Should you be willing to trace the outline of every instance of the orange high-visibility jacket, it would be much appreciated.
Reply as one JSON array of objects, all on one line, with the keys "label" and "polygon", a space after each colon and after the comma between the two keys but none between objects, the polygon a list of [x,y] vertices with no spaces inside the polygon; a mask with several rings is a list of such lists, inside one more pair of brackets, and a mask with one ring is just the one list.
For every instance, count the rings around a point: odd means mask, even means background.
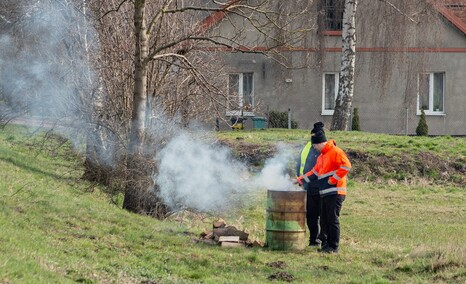
[{"label": "orange high-visibility jacket", "polygon": [[320,190],[319,192],[321,196],[334,195],[332,194],[347,195],[346,186],[346,176],[351,169],[351,164],[343,150],[336,146],[336,142],[330,139],[322,150],[313,169],[305,174],[303,178],[307,180],[309,176],[313,179],[312,175],[317,176]]}]

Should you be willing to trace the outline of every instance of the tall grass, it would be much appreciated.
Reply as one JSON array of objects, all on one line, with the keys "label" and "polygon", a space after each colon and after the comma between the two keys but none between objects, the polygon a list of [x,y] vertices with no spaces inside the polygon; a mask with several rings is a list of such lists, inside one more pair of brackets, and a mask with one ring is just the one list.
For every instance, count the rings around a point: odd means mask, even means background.
[{"label": "tall grass", "polygon": [[[423,184],[383,183],[364,182],[352,180],[349,185],[349,194],[343,205],[341,220],[342,228],[341,252],[336,255],[321,254],[311,247],[301,252],[270,251],[262,248],[241,248],[227,249],[193,242],[202,231],[210,229],[213,220],[222,217],[226,222],[250,233],[250,239],[265,240],[265,216],[266,190],[251,193],[246,204],[233,212],[216,215],[181,212],[164,221],[129,213],[112,204],[97,185],[86,183],[79,179],[82,173],[81,162],[71,149],[69,144],[56,137],[45,141],[36,136],[28,136],[25,129],[7,128],[0,131],[0,283],[269,283],[268,277],[282,270],[294,276],[294,283],[462,283],[466,282],[465,233],[466,194],[463,187]],[[344,133],[331,133],[339,141],[349,147],[370,148],[370,144],[387,143],[386,151],[396,151],[396,142],[423,148],[427,147],[424,138],[407,137],[400,140],[382,135],[359,133],[350,136]],[[289,131],[235,132],[235,136],[243,135],[252,141],[304,141],[309,133],[297,130]],[[443,137],[459,152],[463,142]],[[274,268],[267,264],[278,261],[286,262],[284,268]]]}]

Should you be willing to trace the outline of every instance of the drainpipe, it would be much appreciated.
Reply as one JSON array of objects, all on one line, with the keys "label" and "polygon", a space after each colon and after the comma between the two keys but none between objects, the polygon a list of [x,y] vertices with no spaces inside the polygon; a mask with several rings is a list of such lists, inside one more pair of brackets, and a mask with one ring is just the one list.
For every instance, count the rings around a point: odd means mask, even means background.
[{"label": "drainpipe", "polygon": [[408,136],[408,125],[409,111],[407,107],[406,109],[406,116],[405,121],[406,119],[405,124],[405,136]]},{"label": "drainpipe", "polygon": [[288,129],[291,129],[291,108],[288,108]]}]

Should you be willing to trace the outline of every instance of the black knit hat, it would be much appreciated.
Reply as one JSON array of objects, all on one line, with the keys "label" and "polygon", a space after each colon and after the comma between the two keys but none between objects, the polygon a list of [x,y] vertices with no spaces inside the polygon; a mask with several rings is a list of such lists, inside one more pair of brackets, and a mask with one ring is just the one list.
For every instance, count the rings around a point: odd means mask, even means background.
[{"label": "black knit hat", "polygon": [[311,131],[311,140],[312,144],[318,144],[324,142],[328,141],[327,140],[326,135],[325,137],[324,125],[322,122],[318,122],[314,124],[314,128]]}]

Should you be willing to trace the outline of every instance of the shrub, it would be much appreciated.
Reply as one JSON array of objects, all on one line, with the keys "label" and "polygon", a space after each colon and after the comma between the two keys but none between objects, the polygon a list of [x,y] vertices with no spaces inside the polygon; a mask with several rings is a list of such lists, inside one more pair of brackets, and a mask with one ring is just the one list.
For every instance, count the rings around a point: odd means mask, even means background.
[{"label": "shrub", "polygon": [[360,125],[359,112],[358,108],[354,108],[353,112],[352,123],[352,131],[361,131]]},{"label": "shrub", "polygon": [[[288,128],[288,113],[286,112],[274,111],[270,111],[268,117],[268,127],[271,128]],[[291,121],[291,127],[292,129],[296,129],[298,127],[298,123],[296,121],[292,120]]]},{"label": "shrub", "polygon": [[421,114],[420,119],[418,125],[416,129],[416,135],[419,136],[428,136],[428,127],[425,116],[424,110],[421,110]]}]

